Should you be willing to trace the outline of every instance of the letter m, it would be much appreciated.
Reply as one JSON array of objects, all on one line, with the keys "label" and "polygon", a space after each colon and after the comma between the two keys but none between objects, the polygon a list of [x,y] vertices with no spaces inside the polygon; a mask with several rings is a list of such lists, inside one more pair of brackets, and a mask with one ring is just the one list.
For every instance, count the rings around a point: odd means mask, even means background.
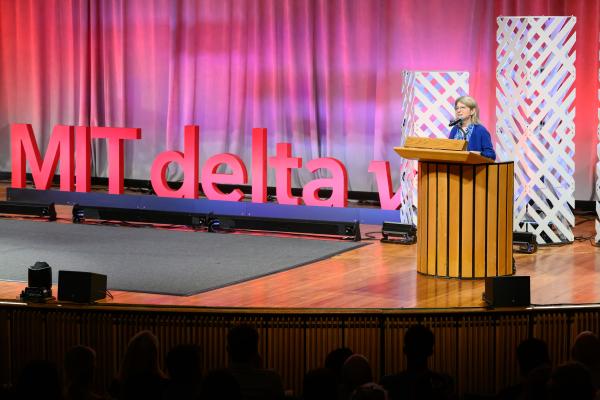
[{"label": "letter m", "polygon": [[28,159],[35,188],[46,190],[50,188],[57,164],[60,158],[60,191],[74,191],[74,128],[70,126],[58,125],[54,127],[43,161],[38,148],[31,124],[11,124],[12,185],[16,188],[24,188],[26,184],[26,162]]}]

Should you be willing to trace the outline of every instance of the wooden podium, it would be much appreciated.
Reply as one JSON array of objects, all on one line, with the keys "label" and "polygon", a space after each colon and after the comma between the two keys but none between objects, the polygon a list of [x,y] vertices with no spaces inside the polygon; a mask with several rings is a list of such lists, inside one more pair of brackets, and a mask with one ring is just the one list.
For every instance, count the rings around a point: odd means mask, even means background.
[{"label": "wooden podium", "polygon": [[419,273],[441,277],[474,278],[509,275],[513,273],[512,257],[514,164],[510,162],[497,163],[476,153],[466,151],[466,141],[459,140],[418,138],[408,137],[404,147],[393,148],[403,158],[418,160],[418,194],[417,269]]}]

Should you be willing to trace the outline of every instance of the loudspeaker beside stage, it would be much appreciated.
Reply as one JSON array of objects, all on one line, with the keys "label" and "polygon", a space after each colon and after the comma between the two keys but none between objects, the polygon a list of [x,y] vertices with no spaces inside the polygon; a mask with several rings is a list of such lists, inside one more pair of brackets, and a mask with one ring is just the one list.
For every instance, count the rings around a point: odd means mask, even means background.
[{"label": "loudspeaker beside stage", "polygon": [[505,276],[503,277],[489,277],[485,278],[485,291],[483,295],[484,301],[493,307],[517,307],[530,305],[530,276]]},{"label": "loudspeaker beside stage", "polygon": [[89,272],[73,271],[67,271],[61,270],[58,274],[58,301],[68,301],[85,303],[89,303],[106,298],[107,288],[107,275]]}]

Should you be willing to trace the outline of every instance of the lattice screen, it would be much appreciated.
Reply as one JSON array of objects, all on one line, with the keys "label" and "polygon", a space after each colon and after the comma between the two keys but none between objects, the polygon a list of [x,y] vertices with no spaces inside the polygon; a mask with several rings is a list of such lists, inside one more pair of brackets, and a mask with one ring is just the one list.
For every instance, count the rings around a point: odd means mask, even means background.
[{"label": "lattice screen", "polygon": [[[402,99],[403,124],[400,141],[402,145],[408,136],[439,138],[446,138],[449,134],[448,122],[454,118],[454,102],[458,97],[468,94],[468,85],[469,73],[460,71],[403,71],[403,81],[401,93]],[[400,211],[400,218],[403,223],[417,223],[417,181],[416,177],[417,169],[417,162],[403,159],[401,165],[401,185],[402,201]]]},{"label": "lattice screen", "polygon": [[573,17],[498,17],[497,46],[497,123],[496,130],[498,141],[497,151],[500,160],[515,160],[515,186],[514,231],[528,231],[536,234],[538,243],[556,243],[573,241],[574,216],[572,212],[574,205],[574,145],[575,53],[574,46],[576,38],[574,27],[577,20]]}]

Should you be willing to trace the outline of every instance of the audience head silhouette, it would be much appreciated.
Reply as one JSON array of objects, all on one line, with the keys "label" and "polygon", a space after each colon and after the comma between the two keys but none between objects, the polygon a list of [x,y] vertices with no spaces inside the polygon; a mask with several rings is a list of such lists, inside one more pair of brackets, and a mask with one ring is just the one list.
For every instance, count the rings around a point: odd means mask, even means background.
[{"label": "audience head silhouette", "polygon": [[207,373],[201,384],[200,399],[205,400],[242,400],[242,392],[239,384],[232,373],[227,370],[212,370]]},{"label": "audience head silhouette", "polygon": [[309,371],[305,376],[303,383],[303,393],[302,400],[326,400],[335,399],[338,395],[338,387],[337,378],[334,372],[328,368],[320,368]]},{"label": "audience head silhouette", "polygon": [[350,393],[360,386],[367,383],[373,382],[373,376],[371,367],[366,357],[360,354],[354,354],[347,359],[342,368],[342,381],[344,386],[348,393]]},{"label": "audience head silhouette", "polygon": [[387,400],[387,393],[383,387],[374,383],[367,383],[356,388],[351,397],[351,400]]},{"label": "audience head silhouette", "polygon": [[172,381],[179,382],[195,382],[201,379],[202,373],[202,351],[200,346],[191,344],[184,344],[173,347],[168,353],[166,359],[166,365],[169,376]]},{"label": "audience head silhouette", "polygon": [[337,380],[340,381],[342,368],[345,362],[353,353],[351,349],[346,347],[342,347],[333,350],[326,355],[325,362],[325,368],[327,368],[334,372]]},{"label": "audience head silhouette", "polygon": [[409,361],[426,361],[433,353],[435,338],[433,333],[429,328],[419,324],[409,327],[404,336],[404,343],[403,350],[405,355]]},{"label": "audience head silhouette", "polygon": [[592,378],[588,369],[582,363],[572,362],[557,367],[552,374],[549,385],[550,397],[551,400],[569,400],[573,399],[584,400],[590,400],[594,399],[595,393],[595,389],[592,383]]},{"label": "audience head silhouette", "polygon": [[227,338],[227,350],[231,361],[235,363],[249,363],[257,361],[258,357],[258,332],[253,326],[244,324],[233,327],[229,330]]},{"label": "audience head silhouette", "polygon": [[534,338],[529,338],[520,343],[517,348],[517,357],[520,369],[521,376],[526,376],[534,369],[541,366],[550,364],[550,362],[547,345],[544,341]]},{"label": "audience head silhouette", "polygon": [[95,370],[96,358],[96,354],[94,350],[88,347],[79,345],[73,347],[66,352],[64,365],[65,379],[66,388],[65,386],[66,397],[69,399],[93,397],[91,391]]},{"label": "audience head silhouette", "polygon": [[593,333],[589,331],[584,331],[578,335],[572,348],[572,358],[590,368],[596,367],[600,362],[600,339]]},{"label": "audience head silhouette", "polygon": [[128,345],[122,364],[120,375],[121,380],[125,381],[131,378],[146,376],[162,376],[162,372],[159,366],[158,357],[158,340],[152,332],[146,330],[138,333],[131,339]]},{"label": "audience head silhouette", "polygon": [[49,400],[58,400],[62,398],[62,390],[58,370],[54,363],[47,361],[36,360],[30,362],[24,367],[19,376],[16,387],[16,398],[20,400],[36,400],[40,399]]}]

